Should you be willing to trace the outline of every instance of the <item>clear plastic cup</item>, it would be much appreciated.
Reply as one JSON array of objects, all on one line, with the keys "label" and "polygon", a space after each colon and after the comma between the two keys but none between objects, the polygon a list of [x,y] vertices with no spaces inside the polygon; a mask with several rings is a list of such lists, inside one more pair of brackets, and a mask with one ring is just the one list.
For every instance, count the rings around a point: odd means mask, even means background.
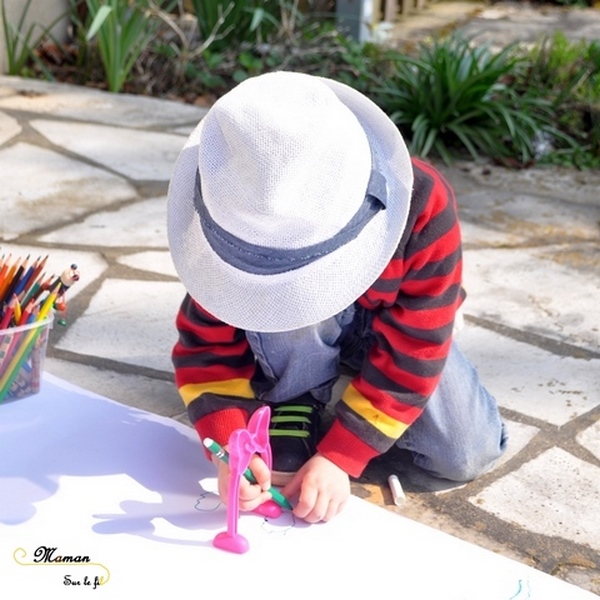
[{"label": "clear plastic cup", "polygon": [[52,313],[48,318],[21,326],[0,330],[0,401],[18,399],[37,394],[40,390],[41,378],[48,340],[48,335],[53,323]]}]

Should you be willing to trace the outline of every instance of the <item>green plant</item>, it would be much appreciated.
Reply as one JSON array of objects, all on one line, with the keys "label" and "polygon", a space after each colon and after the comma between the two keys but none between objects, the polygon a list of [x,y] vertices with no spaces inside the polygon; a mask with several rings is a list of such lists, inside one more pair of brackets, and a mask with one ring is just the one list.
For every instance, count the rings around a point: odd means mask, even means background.
[{"label": "green plant", "polygon": [[[32,0],[26,0],[20,17],[16,25],[9,22],[7,15],[5,4],[5,0],[1,0],[1,12],[7,61],[7,71],[9,75],[22,75],[26,66],[31,59],[35,59],[34,51],[49,31],[62,17],[62,15],[57,18],[48,28],[41,28],[35,23],[31,24],[26,30],[25,23]],[[40,29],[40,32],[36,34],[36,29]]]},{"label": "green plant", "polygon": [[561,134],[554,139],[548,155],[543,158],[545,162],[564,164],[570,161],[574,165],[586,167],[597,163],[600,156],[600,45],[596,42],[589,43],[585,40],[571,41],[561,32],[541,38],[525,55],[525,65],[515,82],[515,86],[522,94],[542,99],[550,104],[555,118],[556,128]]},{"label": "green plant", "polygon": [[155,14],[167,25],[170,32],[160,36],[161,40],[149,48],[163,61],[167,56],[174,69],[174,79],[178,84],[197,83],[210,88],[210,82],[217,82],[216,86],[219,90],[227,86],[224,77],[236,83],[250,76],[259,74],[279,65],[275,40],[281,40],[285,35],[295,36],[297,26],[303,19],[297,7],[298,0],[293,0],[291,5],[285,0],[273,0],[269,2],[221,0],[209,2],[202,0],[189,0],[188,6],[193,7],[195,20],[191,20],[182,0],[176,0],[178,9],[171,12],[155,9]]},{"label": "green plant", "polygon": [[[350,38],[339,37],[339,42],[342,46],[338,61],[338,67],[335,75],[336,79],[370,96],[371,89],[376,83],[376,75],[386,70],[384,66],[389,62],[390,51],[383,51],[379,45],[368,43],[362,44]],[[390,53],[395,56],[395,51]]]},{"label": "green plant", "polygon": [[554,104],[558,105],[579,94],[586,95],[584,88],[593,71],[598,69],[600,65],[594,66],[593,62],[589,60],[587,43],[583,41],[575,42],[569,41],[563,32],[558,31],[551,36],[542,37],[531,49],[527,55],[528,63],[524,73],[522,84],[532,93],[544,96],[552,100]]},{"label": "green plant", "polygon": [[105,73],[108,89],[113,92],[119,92],[127,79],[133,66],[154,35],[158,26],[158,21],[152,17],[148,4],[148,0],[138,0],[134,2],[130,0],[86,0],[90,18],[86,36],[88,42],[97,37],[99,50]]},{"label": "green plant", "polygon": [[420,44],[417,57],[398,56],[393,73],[375,90],[378,101],[409,139],[411,152],[424,157],[435,151],[447,162],[451,162],[453,154],[462,148],[475,158],[482,154],[501,160],[516,160],[525,164],[535,156],[533,140],[538,133],[552,129],[549,105],[544,100],[516,93],[511,84],[521,60],[516,56],[511,45],[498,53],[493,53],[487,45],[477,46],[469,39],[455,33],[447,37]]},{"label": "green plant", "polygon": [[278,16],[280,9],[280,0],[261,1],[257,0],[191,0],[198,25],[200,36],[204,43],[209,40],[214,50],[222,50],[234,44],[238,44],[277,29],[280,22]]},{"label": "green plant", "polygon": [[593,0],[555,0],[555,3],[562,6],[568,7],[585,8],[593,6]]}]

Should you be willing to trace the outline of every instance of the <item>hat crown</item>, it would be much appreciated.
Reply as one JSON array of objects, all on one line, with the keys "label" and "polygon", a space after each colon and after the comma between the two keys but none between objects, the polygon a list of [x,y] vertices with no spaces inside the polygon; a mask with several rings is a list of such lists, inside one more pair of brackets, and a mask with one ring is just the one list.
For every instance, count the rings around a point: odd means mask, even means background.
[{"label": "hat crown", "polygon": [[179,155],[169,187],[168,234],[174,265],[188,292],[203,308],[222,321],[245,330],[269,332],[289,331],[327,319],[349,306],[377,279],[397,251],[408,218],[413,180],[411,160],[398,128],[376,104],[359,92],[339,82],[306,74],[279,72],[248,79],[218,101],[193,131]]},{"label": "hat crown", "polygon": [[326,85],[316,78],[299,78],[294,73],[276,73],[248,80],[217,101],[205,118],[202,129],[198,163],[204,202],[213,219],[228,232],[250,243],[272,248],[300,248],[322,242],[332,237],[346,225],[363,201],[371,169],[371,152],[366,134],[355,116]]}]

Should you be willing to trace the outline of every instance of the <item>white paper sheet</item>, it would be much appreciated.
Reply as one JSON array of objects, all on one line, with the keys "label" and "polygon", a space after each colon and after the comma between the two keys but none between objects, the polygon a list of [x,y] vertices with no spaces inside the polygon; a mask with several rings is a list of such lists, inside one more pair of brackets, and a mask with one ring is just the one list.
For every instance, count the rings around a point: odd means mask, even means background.
[{"label": "white paper sheet", "polygon": [[239,530],[250,542],[250,552],[239,556],[212,547],[212,538],[226,527],[226,512],[214,492],[215,483],[213,467],[205,458],[195,432],[179,423],[117,403],[82,390],[47,374],[40,395],[0,405],[0,597],[15,597],[84,598],[131,599],[147,594],[177,594],[183,598],[219,597],[228,600],[242,594],[247,598],[318,597],[352,598],[369,597],[450,600],[583,600],[597,596],[550,576],[457,539],[353,497],[343,512],[329,523],[309,526],[288,514],[271,521],[249,513],[240,517]]}]

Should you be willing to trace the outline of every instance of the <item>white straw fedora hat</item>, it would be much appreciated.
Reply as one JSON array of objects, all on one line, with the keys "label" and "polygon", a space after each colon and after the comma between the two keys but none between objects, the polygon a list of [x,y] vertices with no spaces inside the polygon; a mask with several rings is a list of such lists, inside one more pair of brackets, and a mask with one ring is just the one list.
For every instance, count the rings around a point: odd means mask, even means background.
[{"label": "white straw fedora hat", "polygon": [[350,87],[335,81],[301,73],[277,72],[248,79],[219,99],[192,133],[177,160],[169,188],[168,215],[169,243],[175,267],[187,291],[203,308],[224,322],[249,331],[278,332],[301,328],[331,317],[353,303],[377,279],[395,252],[407,221],[413,178],[409,154],[397,127],[372,101]]}]

